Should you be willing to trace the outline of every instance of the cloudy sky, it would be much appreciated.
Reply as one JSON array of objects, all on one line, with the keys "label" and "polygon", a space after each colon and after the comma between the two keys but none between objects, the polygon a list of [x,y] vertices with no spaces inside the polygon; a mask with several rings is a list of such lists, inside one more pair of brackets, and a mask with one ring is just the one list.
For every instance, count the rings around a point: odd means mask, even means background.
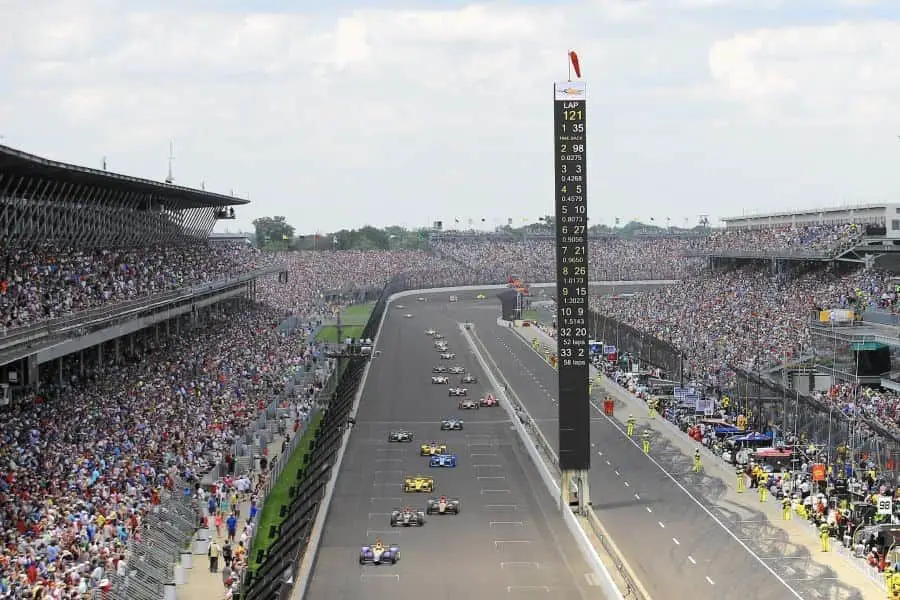
[{"label": "cloudy sky", "polygon": [[4,26],[0,49],[0,143],[64,161],[99,167],[106,155],[110,170],[160,180],[166,176],[169,140],[175,140],[175,182],[250,197],[253,204],[239,211],[238,227],[258,216],[283,214],[301,231],[397,223],[412,227],[456,218],[494,225],[553,212],[552,81],[567,78],[566,50],[577,49],[588,86],[589,211],[592,222],[639,218],[695,224],[700,213],[718,217],[750,212],[900,199],[900,0],[547,0],[470,3],[451,0],[255,0],[156,0],[0,0]]}]

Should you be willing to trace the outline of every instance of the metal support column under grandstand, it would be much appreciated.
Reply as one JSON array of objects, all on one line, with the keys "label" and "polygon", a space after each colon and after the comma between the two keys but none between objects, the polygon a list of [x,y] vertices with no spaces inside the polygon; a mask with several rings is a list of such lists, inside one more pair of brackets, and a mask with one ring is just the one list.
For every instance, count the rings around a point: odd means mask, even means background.
[{"label": "metal support column under grandstand", "polygon": [[50,243],[88,248],[107,247],[131,247],[205,240],[225,206],[244,204],[248,201],[221,195],[48,160],[0,145],[0,230],[5,231],[5,243],[11,247],[30,247]]}]

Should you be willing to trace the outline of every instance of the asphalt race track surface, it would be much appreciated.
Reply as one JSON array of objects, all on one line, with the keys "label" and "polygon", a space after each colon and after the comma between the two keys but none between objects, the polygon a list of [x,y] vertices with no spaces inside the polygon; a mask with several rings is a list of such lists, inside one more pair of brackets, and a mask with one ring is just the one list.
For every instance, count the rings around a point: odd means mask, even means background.
[{"label": "asphalt race track surface", "polygon": [[[651,454],[677,483],[643,455],[639,448],[595,409],[591,432],[593,458],[590,476],[592,502],[596,513],[653,600],[677,599],[706,600],[778,600],[831,598],[845,600],[860,598],[859,591],[839,581],[832,571],[811,560],[808,549],[788,543],[786,532],[768,523],[762,513],[723,500],[724,484],[718,479],[690,472],[692,460],[659,436],[653,437]],[[501,374],[517,398],[525,406],[551,444],[558,448],[557,374],[510,329],[496,325],[500,306],[494,298],[488,306],[459,306],[457,319],[473,321],[478,340],[489,354],[488,363]]]},{"label": "asphalt race track surface", "polygon": [[[481,370],[458,330],[458,318],[445,301],[418,302],[409,296],[391,305],[377,346],[382,354],[373,360],[325,526],[315,569],[306,596],[308,600],[359,600],[372,598],[454,600],[554,598],[560,600],[602,599],[602,593],[528,455],[502,407],[460,411],[447,386],[430,384],[432,366],[463,366],[478,378],[478,383],[469,385],[469,396],[475,399],[489,390]],[[427,497],[443,495],[460,499],[460,515],[428,516],[423,528],[390,528],[389,511],[406,504],[424,510]],[[378,537],[386,543],[399,543],[401,559],[396,565],[358,565],[359,548]],[[458,467],[429,469],[427,459],[419,456],[419,442],[447,442],[449,450],[458,454]],[[435,494],[403,494],[402,482],[405,475],[430,474],[435,480]],[[432,339],[423,332],[431,327],[444,334],[457,360],[440,360]],[[459,415],[466,421],[464,431],[440,432],[439,423],[443,417]],[[416,433],[412,444],[387,443],[388,432],[402,427]],[[459,381],[460,376],[450,375],[451,386]]]}]

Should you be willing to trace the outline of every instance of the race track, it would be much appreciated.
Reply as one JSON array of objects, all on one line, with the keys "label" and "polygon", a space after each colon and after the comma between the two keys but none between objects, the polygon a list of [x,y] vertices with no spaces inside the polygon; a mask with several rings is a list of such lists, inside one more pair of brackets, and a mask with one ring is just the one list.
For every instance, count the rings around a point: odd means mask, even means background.
[{"label": "race track", "polygon": [[[305,597],[309,600],[360,600],[370,598],[449,600],[492,598],[552,598],[562,600],[602,599],[602,594],[543,483],[502,408],[458,411],[456,398],[448,398],[448,387],[429,383],[433,365],[461,365],[480,379],[468,388],[473,399],[487,391],[484,375],[458,331],[459,312],[444,301],[418,302],[410,296],[394,303],[389,309],[377,346],[381,353],[372,364],[324,530],[315,569]],[[462,500],[459,516],[431,516],[422,528],[391,529],[388,512],[406,503],[424,509],[428,494],[404,494],[401,486],[404,474],[431,474],[435,480],[435,496],[443,494]],[[360,546],[377,538],[400,545],[401,561],[391,566],[357,565]],[[446,442],[460,460],[456,469],[428,469],[427,459],[418,455],[418,443],[432,440]],[[458,359],[442,362],[424,330],[432,327],[443,333]],[[387,444],[388,431],[404,427],[417,435],[413,444]],[[439,432],[440,418],[459,415],[466,421],[465,431]]]},{"label": "race track", "polygon": [[[860,599],[859,591],[836,580],[834,573],[811,560],[808,550],[785,542],[787,534],[767,522],[762,514],[719,500],[725,487],[720,480],[691,472],[691,460],[658,436],[653,440],[653,454],[660,464],[654,464],[617,428],[595,410],[591,430],[593,459],[590,475],[592,502],[597,514],[653,600],[688,598],[693,600],[825,598]],[[557,374],[510,329],[497,326],[498,309],[496,300],[492,308],[461,304],[450,309],[459,320],[473,321],[479,342],[490,357],[491,368],[500,372],[516,397],[525,406],[551,444],[557,447]]]}]

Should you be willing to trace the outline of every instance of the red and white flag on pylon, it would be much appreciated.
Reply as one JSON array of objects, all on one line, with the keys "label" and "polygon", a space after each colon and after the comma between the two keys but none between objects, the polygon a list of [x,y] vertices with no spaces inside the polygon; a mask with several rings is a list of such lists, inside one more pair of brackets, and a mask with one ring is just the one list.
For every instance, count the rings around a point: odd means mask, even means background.
[{"label": "red and white flag on pylon", "polygon": [[568,53],[572,68],[574,71],[577,78],[581,79],[581,72],[579,60],[577,53],[574,51],[569,51]]}]

